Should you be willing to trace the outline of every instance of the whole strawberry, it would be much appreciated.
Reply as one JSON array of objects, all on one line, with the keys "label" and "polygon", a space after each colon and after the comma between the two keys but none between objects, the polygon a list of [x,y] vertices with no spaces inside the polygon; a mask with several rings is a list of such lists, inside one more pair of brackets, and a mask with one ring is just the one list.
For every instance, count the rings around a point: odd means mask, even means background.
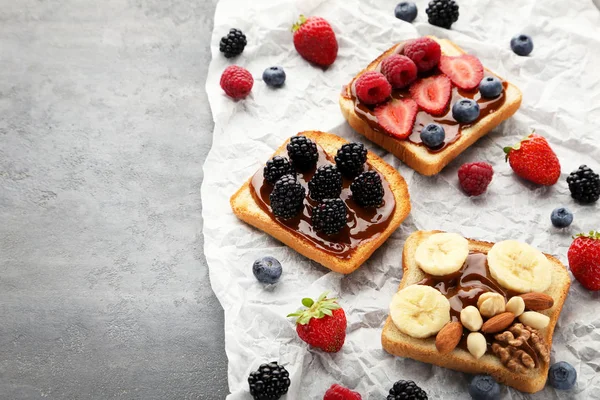
[{"label": "whole strawberry", "polygon": [[334,32],[330,24],[324,19],[320,17],[311,17],[307,18],[301,15],[299,21],[293,25],[292,32],[294,32],[293,39],[294,45],[299,54],[308,61],[323,67],[333,64],[337,56],[338,48],[337,40]]},{"label": "whole strawberry", "polygon": [[514,146],[510,147],[505,147],[506,159],[515,173],[522,178],[537,184],[550,186],[555,184],[559,179],[561,172],[561,168],[558,158],[549,145],[545,138],[539,135],[532,133]]},{"label": "whole strawberry", "polygon": [[591,231],[587,234],[580,234],[576,236],[569,249],[567,254],[570,268],[574,276],[586,289],[594,291],[600,290],[600,232]]},{"label": "whole strawberry", "polygon": [[316,302],[309,298],[302,299],[302,303],[307,309],[298,311],[287,316],[290,317],[297,317],[296,322],[296,330],[300,338],[310,345],[321,349],[327,352],[338,352],[341,348],[345,341],[347,321],[344,311],[334,298],[327,298],[327,291],[318,298]]}]

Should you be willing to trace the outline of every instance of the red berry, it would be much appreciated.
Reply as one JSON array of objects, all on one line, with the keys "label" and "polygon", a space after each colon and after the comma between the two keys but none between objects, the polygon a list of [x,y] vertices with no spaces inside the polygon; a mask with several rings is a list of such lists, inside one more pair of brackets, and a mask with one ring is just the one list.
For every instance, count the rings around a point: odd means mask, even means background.
[{"label": "red berry", "polygon": [[421,108],[431,115],[443,115],[447,110],[448,105],[450,101],[452,90],[452,85],[450,79],[444,75],[435,75],[418,81],[410,87],[410,92],[411,96]]},{"label": "red berry", "polygon": [[342,386],[337,384],[333,384],[327,391],[324,396],[322,400],[363,400],[360,394]]},{"label": "red berry", "polygon": [[574,276],[586,289],[594,291],[600,290],[600,232],[592,232],[586,235],[578,235],[572,243],[567,253],[570,268]]},{"label": "red berry", "polygon": [[249,71],[241,67],[233,65],[226,68],[222,74],[220,81],[220,85],[227,95],[235,99],[245,98],[251,91],[253,84],[253,78]]},{"label": "red berry", "polygon": [[385,77],[381,73],[374,71],[369,71],[364,73],[356,80],[355,85],[356,95],[361,102],[368,105],[378,104],[384,102],[390,96],[392,89],[390,84]]},{"label": "red berry", "polygon": [[404,98],[402,99],[394,99],[391,101],[375,108],[374,113],[377,118],[379,125],[389,134],[400,139],[404,139],[411,135],[415,121],[418,109],[417,103],[409,98]]},{"label": "red berry", "polygon": [[483,66],[477,57],[465,54],[460,56],[453,57],[447,56],[442,56],[439,65],[440,70],[451,79],[452,83],[458,87],[463,89],[470,90],[478,87],[484,76],[484,70]]},{"label": "red berry", "polygon": [[334,32],[330,24],[324,19],[320,17],[313,17],[305,18],[302,14],[298,23],[294,24],[292,31],[294,32],[293,37],[294,46],[300,55],[308,61],[324,67],[331,65],[336,60],[338,49],[338,43]]},{"label": "red berry", "polygon": [[381,73],[385,76],[392,86],[394,88],[403,88],[411,84],[417,77],[417,68],[414,62],[406,56],[396,54],[384,59],[381,63]]},{"label": "red berry", "polygon": [[426,37],[423,37],[410,41],[405,45],[403,50],[404,54],[414,62],[420,72],[429,71],[439,64],[441,53],[441,49],[439,44],[431,38]]},{"label": "red berry", "polygon": [[493,175],[493,168],[490,164],[483,162],[476,162],[472,163],[466,163],[461,166],[458,171],[459,182],[463,190],[470,196],[478,196],[484,193],[492,179]]},{"label": "red berry", "polygon": [[561,167],[558,158],[549,145],[545,138],[536,134],[531,134],[520,142],[513,146],[504,148],[506,154],[506,159],[515,173],[522,178],[537,184],[550,186],[555,184],[559,179],[561,172]]}]

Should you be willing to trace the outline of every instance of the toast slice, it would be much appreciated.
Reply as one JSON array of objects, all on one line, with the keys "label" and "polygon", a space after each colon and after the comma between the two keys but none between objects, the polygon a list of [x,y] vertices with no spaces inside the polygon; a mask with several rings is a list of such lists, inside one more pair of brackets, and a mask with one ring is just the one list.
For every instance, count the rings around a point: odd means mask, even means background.
[{"label": "toast slice", "polygon": [[[421,174],[429,176],[439,173],[442,169],[467,148],[502,122],[512,116],[520,106],[522,97],[520,90],[512,84],[502,79],[506,84],[504,104],[498,109],[467,128],[463,128],[459,138],[439,152],[431,152],[424,146],[413,143],[408,140],[397,139],[381,131],[375,130],[355,112],[354,105],[350,92],[352,83],[364,72],[375,69],[383,59],[393,54],[397,46],[397,44],[383,53],[362,71],[358,73],[342,92],[339,102],[342,113],[352,128],[380,146],[393,154],[410,167]],[[434,40],[439,43],[443,54],[449,56],[458,56],[466,53],[451,41],[430,36]]]},{"label": "toast slice", "polygon": [[[391,166],[371,152],[367,153],[367,163],[381,174],[387,181],[395,199],[395,207],[390,217],[388,226],[374,238],[362,241],[352,252],[349,257],[343,258],[338,257],[316,246],[308,240],[289,230],[258,205],[252,194],[249,180],[231,197],[230,203],[235,215],[245,222],[269,234],[306,257],[311,259],[331,270],[344,274],[348,274],[354,271],[368,259],[374,251],[382,245],[408,215],[411,208],[407,184],[401,175]],[[316,131],[306,131],[300,133],[319,145],[328,156],[334,157],[341,146],[347,142],[338,136],[328,133]],[[273,154],[284,153],[288,140]]]},{"label": "toast slice", "polygon": [[[543,362],[540,367],[529,370],[523,374],[513,372],[506,368],[495,355],[488,352],[479,359],[475,359],[468,351],[458,347],[448,354],[443,355],[438,352],[435,345],[435,336],[425,339],[415,339],[401,332],[388,316],[382,332],[382,345],[387,352],[397,356],[410,358],[443,367],[472,374],[487,374],[493,376],[497,381],[524,392],[533,393],[543,389],[547,379],[549,365]],[[551,349],[553,332],[570,287],[570,280],[567,270],[558,259],[550,255],[545,254],[552,266],[552,283],[545,293],[551,296],[554,300],[554,305],[549,309],[540,312],[551,318],[548,327],[538,331]],[[419,244],[427,238],[438,231],[417,231],[410,236],[405,243],[403,254],[403,275],[399,290],[421,281],[425,276],[424,272],[417,266],[415,259],[415,253]],[[469,248],[471,252],[487,253],[494,244],[486,242],[469,239]]]}]

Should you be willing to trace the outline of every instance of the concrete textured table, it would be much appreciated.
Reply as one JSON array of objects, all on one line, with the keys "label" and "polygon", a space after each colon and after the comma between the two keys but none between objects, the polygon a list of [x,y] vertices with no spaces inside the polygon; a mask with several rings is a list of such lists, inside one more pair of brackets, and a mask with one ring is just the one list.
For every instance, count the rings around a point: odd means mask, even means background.
[{"label": "concrete textured table", "polygon": [[210,54],[209,43],[216,0],[195,2],[186,0],[110,0],[102,2],[74,0],[0,0],[0,398],[5,399],[113,399],[222,399],[228,394],[222,311],[210,288],[203,248],[200,189],[203,162],[211,144],[212,120],[204,88]]}]

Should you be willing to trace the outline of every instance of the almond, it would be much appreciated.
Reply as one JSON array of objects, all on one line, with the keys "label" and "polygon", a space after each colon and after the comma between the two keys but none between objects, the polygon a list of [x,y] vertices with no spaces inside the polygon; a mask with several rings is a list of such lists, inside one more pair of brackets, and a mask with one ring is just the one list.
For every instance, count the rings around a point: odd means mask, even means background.
[{"label": "almond", "polygon": [[481,331],[485,333],[496,333],[502,331],[506,329],[514,322],[515,316],[512,312],[504,312],[493,317],[486,321],[482,326]]},{"label": "almond", "polygon": [[524,300],[526,309],[534,311],[538,311],[545,310],[550,308],[554,305],[554,301],[552,297],[546,294],[537,292],[534,292],[525,294],[519,296]]},{"label": "almond", "polygon": [[459,322],[450,322],[443,327],[437,334],[435,344],[437,349],[439,353],[444,354],[450,353],[458,344],[462,338],[463,328],[462,324]]}]

